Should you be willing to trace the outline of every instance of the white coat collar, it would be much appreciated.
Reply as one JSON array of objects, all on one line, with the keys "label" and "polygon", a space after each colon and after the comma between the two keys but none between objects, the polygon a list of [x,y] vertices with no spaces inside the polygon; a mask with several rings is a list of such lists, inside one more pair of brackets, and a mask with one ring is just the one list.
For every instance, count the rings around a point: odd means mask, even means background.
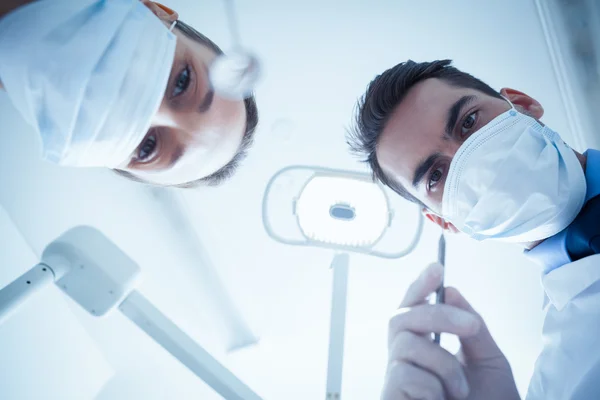
[{"label": "white coat collar", "polygon": [[548,298],[558,311],[562,310],[570,301],[594,283],[600,279],[600,254],[596,254],[565,265],[549,272],[542,277],[542,284]]}]

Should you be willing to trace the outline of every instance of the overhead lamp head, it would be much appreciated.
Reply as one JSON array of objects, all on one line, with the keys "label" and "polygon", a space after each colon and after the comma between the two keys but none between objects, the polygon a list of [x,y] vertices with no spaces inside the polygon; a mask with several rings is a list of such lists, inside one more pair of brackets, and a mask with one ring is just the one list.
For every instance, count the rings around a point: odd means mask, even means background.
[{"label": "overhead lamp head", "polygon": [[[392,208],[385,189],[381,184],[374,182],[369,174],[364,173],[309,166],[290,166],[279,171],[271,179],[267,185],[263,199],[263,224],[268,235],[277,241],[286,244],[329,248],[337,250],[359,252],[386,258],[399,258],[409,253],[415,246],[420,236],[423,218],[421,214],[410,212],[410,217],[401,214],[402,222]],[[408,232],[409,244],[403,249],[403,240]]]},{"label": "overhead lamp head", "polygon": [[362,177],[340,176],[325,174],[316,174],[307,183],[301,192],[295,203],[295,212],[300,229],[307,239],[325,244],[363,248],[372,247],[384,233],[388,226],[391,218],[385,193],[380,186]]}]

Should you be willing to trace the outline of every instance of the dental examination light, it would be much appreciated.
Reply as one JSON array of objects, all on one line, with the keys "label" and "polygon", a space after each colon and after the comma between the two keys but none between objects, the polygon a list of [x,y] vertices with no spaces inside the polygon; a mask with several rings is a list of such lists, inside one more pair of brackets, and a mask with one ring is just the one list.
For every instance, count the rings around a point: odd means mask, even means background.
[{"label": "dental examination light", "polygon": [[[396,259],[407,255],[416,247],[422,232],[423,218],[421,212],[414,213],[414,229],[409,230],[406,216],[399,217],[391,208],[390,202],[383,186],[374,182],[368,174],[309,166],[289,166],[279,171],[269,180],[263,197],[262,210],[263,224],[268,235],[278,242],[290,245],[318,247],[336,250],[331,266],[333,277],[326,400],[341,399],[345,322],[349,256],[350,251],[389,259]],[[407,246],[397,251],[398,243],[405,241]]]},{"label": "dental examination light", "polygon": [[234,0],[224,0],[225,4],[229,28],[233,43],[233,47],[231,51],[226,54],[219,55],[209,68],[209,78],[216,93],[220,95],[234,100],[243,99],[250,97],[260,77],[260,65],[257,57],[242,46],[241,37],[239,31],[239,25],[236,17]]},{"label": "dental examination light", "polygon": [[23,304],[38,292],[54,283],[68,296],[94,316],[103,316],[117,308],[147,334],[217,392],[226,399],[241,400],[260,400],[260,397],[157,309],[142,294],[135,290],[140,271],[138,265],[100,232],[90,227],[80,226],[71,229],[47,246],[43,252],[41,262],[8,285],[0,290],[0,325]]}]

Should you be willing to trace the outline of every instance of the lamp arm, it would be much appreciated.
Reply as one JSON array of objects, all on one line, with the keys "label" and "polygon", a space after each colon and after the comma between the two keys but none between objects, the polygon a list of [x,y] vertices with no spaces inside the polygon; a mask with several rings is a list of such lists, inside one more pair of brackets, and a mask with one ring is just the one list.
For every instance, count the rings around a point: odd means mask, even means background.
[{"label": "lamp arm", "polygon": [[336,254],[331,264],[331,268],[333,271],[333,280],[331,309],[329,346],[326,400],[339,400],[341,396],[345,331],[348,281],[349,267],[349,255],[346,253]]},{"label": "lamp arm", "polygon": [[155,307],[138,291],[133,290],[119,306],[120,311],[189,369],[218,393],[226,399],[231,400],[262,400],[251,389],[213,357]]},{"label": "lamp arm", "polygon": [[32,297],[46,287],[51,285],[55,280],[54,271],[46,264],[40,263],[35,266],[17,278],[9,284],[0,290],[0,326],[24,304]]}]

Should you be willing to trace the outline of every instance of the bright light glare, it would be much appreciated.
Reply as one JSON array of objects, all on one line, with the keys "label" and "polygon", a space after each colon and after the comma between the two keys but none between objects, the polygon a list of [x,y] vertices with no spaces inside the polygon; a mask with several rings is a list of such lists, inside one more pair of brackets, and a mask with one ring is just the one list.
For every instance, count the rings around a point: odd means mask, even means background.
[{"label": "bright light glare", "polygon": [[[373,245],[381,236],[388,225],[389,219],[389,211],[386,197],[382,189],[377,185],[368,181],[345,177],[317,176],[311,179],[304,188],[299,197],[296,204],[296,213],[300,228],[305,236],[310,239],[318,242],[336,245],[359,247],[367,247]],[[354,211],[354,217],[350,219],[336,218],[331,214],[332,206],[341,205]]]}]

